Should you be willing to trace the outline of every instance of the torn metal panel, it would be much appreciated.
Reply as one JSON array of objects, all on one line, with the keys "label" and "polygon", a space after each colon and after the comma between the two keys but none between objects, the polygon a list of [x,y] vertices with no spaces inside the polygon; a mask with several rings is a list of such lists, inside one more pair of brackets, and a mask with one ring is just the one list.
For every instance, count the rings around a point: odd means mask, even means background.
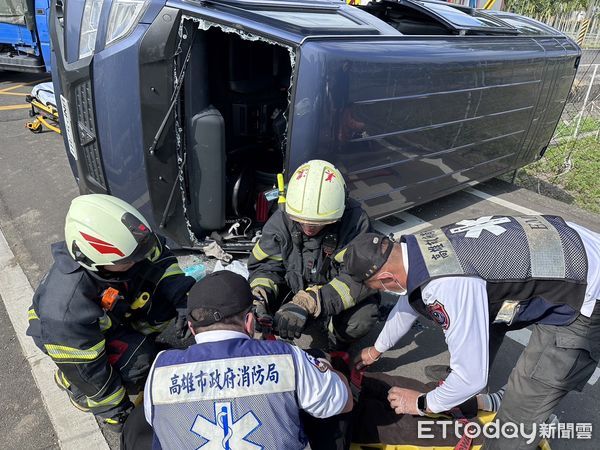
[{"label": "torn metal panel", "polygon": [[[185,159],[183,144],[184,141],[182,137],[183,131],[179,118],[179,108],[174,108],[174,121],[176,145],[178,172],[178,177],[185,223],[187,228],[190,240],[193,245],[198,245],[200,242],[192,231],[187,209],[187,201],[185,187],[184,171]],[[179,40],[177,50],[175,53],[175,61],[173,65],[173,82],[174,90],[179,83],[179,79],[177,61],[177,57],[182,51],[181,46],[182,42],[188,38],[187,30],[185,30],[183,19],[179,28]],[[185,77],[185,72],[180,76]]]},{"label": "torn metal panel", "polygon": [[[190,23],[196,23],[199,31],[206,31],[212,28],[216,28],[225,33],[233,33],[238,35],[242,39],[248,41],[260,41],[268,44],[285,48],[289,54],[291,70],[290,85],[287,92],[288,110],[283,115],[286,126],[286,131],[281,150],[285,153],[287,146],[289,130],[288,128],[289,124],[288,116],[292,98],[292,91],[294,84],[294,72],[296,65],[296,52],[294,48],[261,36],[255,35],[242,30],[190,16],[183,15],[179,27],[179,38],[178,49],[175,55],[180,55],[183,41],[188,40],[189,33],[186,25]],[[184,177],[185,153],[185,140],[182,135],[184,131],[179,118],[180,114],[176,107],[174,114],[175,114],[175,129],[177,157],[179,172],[179,185],[182,198],[185,221],[191,242],[197,246],[200,242],[193,232],[188,211]],[[174,87],[184,80],[179,80],[178,68],[176,59],[173,67],[174,83]],[[185,73],[180,76],[185,76]]]}]

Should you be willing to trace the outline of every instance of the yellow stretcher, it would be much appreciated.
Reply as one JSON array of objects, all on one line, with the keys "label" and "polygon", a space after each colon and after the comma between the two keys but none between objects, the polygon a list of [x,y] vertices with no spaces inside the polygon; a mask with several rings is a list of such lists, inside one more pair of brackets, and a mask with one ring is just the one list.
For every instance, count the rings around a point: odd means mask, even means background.
[{"label": "yellow stretcher", "polygon": [[55,108],[44,105],[32,97],[27,95],[26,99],[31,105],[30,117],[35,118],[31,121],[28,121],[25,126],[33,132],[38,133],[43,132],[43,126],[50,130],[60,134],[61,133],[58,122],[59,119],[58,112]]},{"label": "yellow stretcher", "polygon": [[[373,444],[351,444],[350,450],[362,450],[366,449],[371,450],[447,450],[455,450],[455,446],[426,446],[386,444],[375,443]],[[491,422],[495,418],[495,413],[480,411],[477,417],[482,424]],[[552,450],[547,440],[543,438],[538,447],[541,450]],[[481,450],[482,445],[473,445],[470,450]]]},{"label": "yellow stretcher", "polygon": [[44,125],[48,129],[57,133],[61,133],[59,126],[59,116],[53,90],[52,83],[42,83],[35,86],[31,95],[26,95],[26,101],[32,106],[29,115],[33,120],[26,123],[26,127],[33,132],[38,133],[42,133]]}]

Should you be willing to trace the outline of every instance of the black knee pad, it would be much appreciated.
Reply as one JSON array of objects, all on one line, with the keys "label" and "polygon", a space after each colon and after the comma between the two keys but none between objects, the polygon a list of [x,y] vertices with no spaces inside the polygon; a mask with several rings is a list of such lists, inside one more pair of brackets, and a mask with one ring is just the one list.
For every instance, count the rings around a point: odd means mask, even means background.
[{"label": "black knee pad", "polygon": [[134,394],[142,390],[149,372],[157,353],[153,337],[140,334],[132,331],[115,337],[108,341],[107,346],[109,361],[113,367],[119,371],[124,385],[130,394]]},{"label": "black knee pad", "polygon": [[377,322],[379,313],[379,296],[376,298],[371,297],[362,301],[362,302],[332,318],[332,322],[334,334],[340,339],[347,342],[351,342],[359,339],[367,334]]}]

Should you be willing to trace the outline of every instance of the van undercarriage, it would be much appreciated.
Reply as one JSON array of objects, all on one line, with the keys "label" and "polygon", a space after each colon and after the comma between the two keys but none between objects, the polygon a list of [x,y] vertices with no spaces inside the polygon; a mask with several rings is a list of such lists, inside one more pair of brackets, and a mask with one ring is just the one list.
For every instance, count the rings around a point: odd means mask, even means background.
[{"label": "van undercarriage", "polygon": [[181,67],[189,51],[189,59],[179,100],[176,130],[180,164],[186,162],[179,180],[186,219],[194,241],[207,230],[220,230],[244,217],[242,232],[250,233],[252,224],[263,225],[276,202],[264,195],[276,186],[276,175],[284,170],[290,94],[295,53],[292,48],[274,42],[236,29],[186,16],[181,21],[179,34],[182,51],[178,60]]}]

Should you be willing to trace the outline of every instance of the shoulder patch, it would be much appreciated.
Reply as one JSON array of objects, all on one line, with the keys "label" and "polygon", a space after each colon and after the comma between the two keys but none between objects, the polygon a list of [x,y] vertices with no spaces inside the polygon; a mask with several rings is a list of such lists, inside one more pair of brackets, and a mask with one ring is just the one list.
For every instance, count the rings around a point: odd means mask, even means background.
[{"label": "shoulder patch", "polygon": [[321,372],[324,373],[328,371],[329,369],[328,365],[316,358],[312,356],[305,352],[304,351],[306,359]]},{"label": "shoulder patch", "polygon": [[433,321],[440,325],[446,331],[449,327],[450,323],[450,319],[448,314],[443,304],[436,300],[431,304],[426,306],[429,314]]}]

